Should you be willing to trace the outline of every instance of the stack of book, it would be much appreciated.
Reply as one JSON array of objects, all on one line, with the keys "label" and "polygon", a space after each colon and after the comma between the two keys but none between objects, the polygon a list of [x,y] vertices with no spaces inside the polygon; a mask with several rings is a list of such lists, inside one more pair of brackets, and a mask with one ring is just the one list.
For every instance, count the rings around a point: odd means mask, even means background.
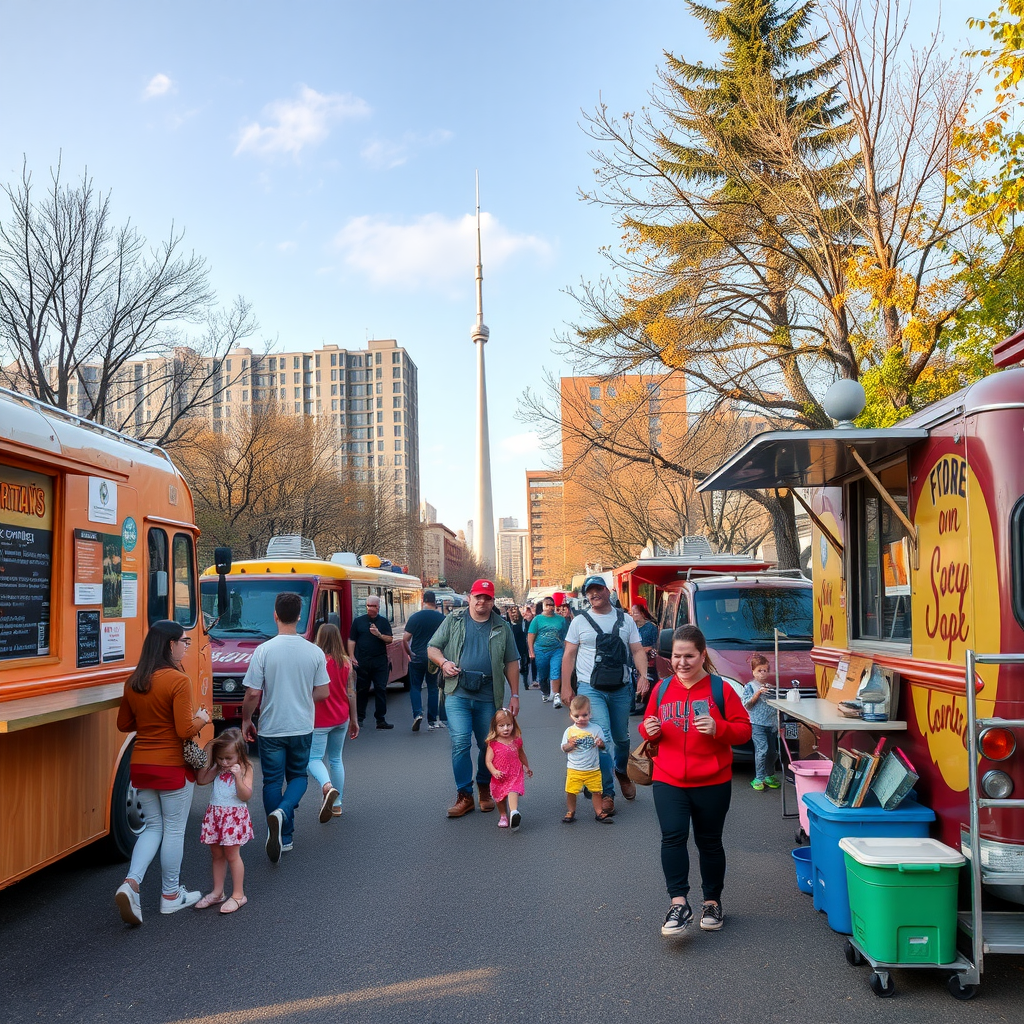
[{"label": "stack of book", "polygon": [[883,810],[892,810],[906,797],[919,777],[909,760],[898,747],[883,756],[882,751],[885,740],[881,739],[872,753],[840,749],[835,757],[825,795],[837,807],[862,807],[868,792],[873,792]]}]

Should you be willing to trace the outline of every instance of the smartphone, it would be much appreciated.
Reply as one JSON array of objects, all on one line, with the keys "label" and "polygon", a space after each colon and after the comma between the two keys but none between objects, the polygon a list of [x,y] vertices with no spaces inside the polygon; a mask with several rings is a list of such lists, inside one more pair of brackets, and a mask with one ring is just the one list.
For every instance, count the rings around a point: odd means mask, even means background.
[{"label": "smartphone", "polygon": [[694,717],[696,718],[709,716],[709,702],[706,700],[695,700],[693,703],[693,709]]}]

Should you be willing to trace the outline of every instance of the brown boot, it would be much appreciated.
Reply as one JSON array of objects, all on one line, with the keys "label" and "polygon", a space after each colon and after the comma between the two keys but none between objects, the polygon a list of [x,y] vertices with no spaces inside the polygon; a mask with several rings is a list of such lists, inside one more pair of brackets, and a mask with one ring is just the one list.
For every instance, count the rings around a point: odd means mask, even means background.
[{"label": "brown boot", "polygon": [[447,816],[450,818],[457,818],[475,810],[475,805],[471,794],[458,792],[455,804],[447,810]]},{"label": "brown boot", "polygon": [[619,783],[620,789],[624,798],[628,800],[635,800],[636,792],[636,787],[634,782],[629,778],[627,774],[616,771],[615,776]]},{"label": "brown boot", "polygon": [[492,811],[495,807],[495,803],[490,792],[489,784],[478,784],[479,807],[482,812]]},{"label": "brown boot", "polygon": [[615,816],[614,798],[611,796],[602,796],[602,813],[610,817]]}]

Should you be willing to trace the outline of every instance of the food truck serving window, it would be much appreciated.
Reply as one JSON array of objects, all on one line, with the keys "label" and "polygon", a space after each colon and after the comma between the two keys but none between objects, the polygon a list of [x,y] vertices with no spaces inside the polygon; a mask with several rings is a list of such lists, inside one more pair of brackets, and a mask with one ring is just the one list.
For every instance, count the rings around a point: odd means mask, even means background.
[{"label": "food truck serving window", "polygon": [[[852,527],[851,574],[852,634],[854,638],[909,644],[911,639],[910,545],[906,531],[899,519],[867,479],[860,479],[849,486],[849,507],[853,518]],[[908,508],[906,463],[902,463],[878,472],[879,480],[905,514]]]},{"label": "food truck serving window", "polygon": [[173,617],[176,622],[189,629],[196,624],[196,591],[192,539],[190,535],[179,533],[174,536],[172,549],[174,586],[173,593]]},{"label": "food truck serving window", "polygon": [[1024,628],[1024,496],[1016,502],[1011,513],[1010,522],[1010,529],[1013,606],[1014,614],[1018,623]]}]

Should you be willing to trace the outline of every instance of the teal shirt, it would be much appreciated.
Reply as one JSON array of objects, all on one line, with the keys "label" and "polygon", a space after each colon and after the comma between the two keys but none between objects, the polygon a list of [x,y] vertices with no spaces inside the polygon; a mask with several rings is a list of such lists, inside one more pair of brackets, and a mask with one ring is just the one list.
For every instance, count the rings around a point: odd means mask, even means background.
[{"label": "teal shirt", "polygon": [[536,636],[535,648],[542,650],[554,650],[563,644],[568,627],[568,621],[560,615],[547,616],[542,614],[534,617],[531,623],[529,632]]}]

